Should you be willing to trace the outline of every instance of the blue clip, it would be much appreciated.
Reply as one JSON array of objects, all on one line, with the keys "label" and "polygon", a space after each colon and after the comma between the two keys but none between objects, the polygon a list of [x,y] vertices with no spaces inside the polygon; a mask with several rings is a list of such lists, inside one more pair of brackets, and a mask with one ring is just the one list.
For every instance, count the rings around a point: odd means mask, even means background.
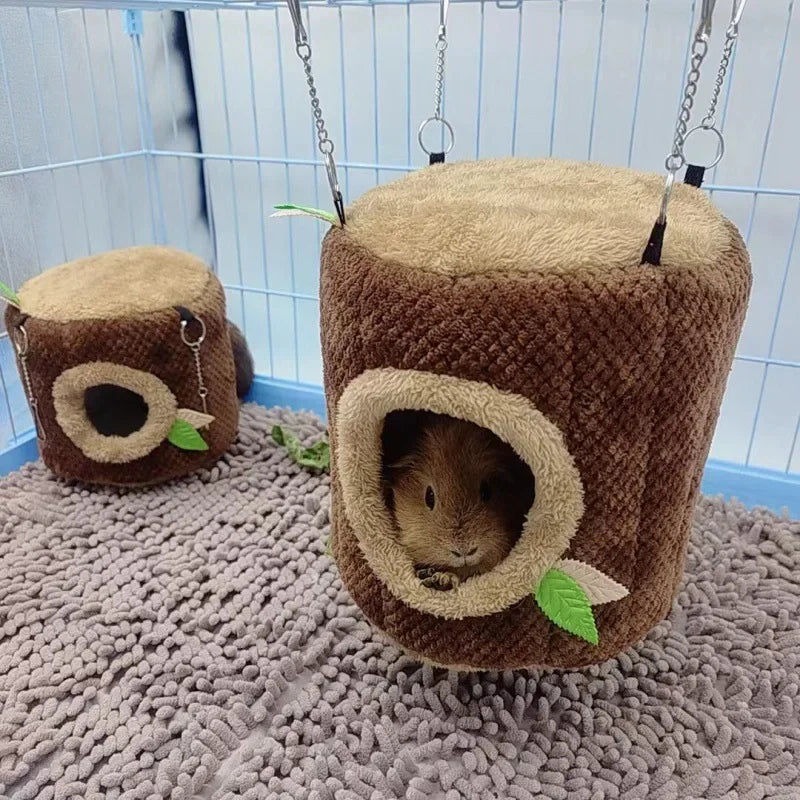
[{"label": "blue clip", "polygon": [[144,28],[142,11],[138,9],[128,9],[123,12],[123,29],[124,33],[130,36],[141,36],[144,32]]}]

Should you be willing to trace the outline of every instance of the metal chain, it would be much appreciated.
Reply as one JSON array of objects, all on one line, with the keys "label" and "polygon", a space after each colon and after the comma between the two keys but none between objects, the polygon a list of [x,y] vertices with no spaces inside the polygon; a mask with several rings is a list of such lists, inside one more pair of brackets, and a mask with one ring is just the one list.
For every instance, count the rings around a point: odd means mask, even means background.
[{"label": "metal chain", "polygon": [[306,42],[301,42],[296,45],[296,53],[302,61],[311,100],[312,113],[314,118],[314,123],[317,130],[318,146],[321,153],[326,156],[332,154],[335,146],[329,137],[317,93],[311,65],[311,46]]},{"label": "metal chain", "polygon": [[307,33],[303,24],[300,0],[287,0],[294,28],[295,38],[295,51],[302,62],[311,101],[312,112],[317,133],[318,143],[318,148],[323,155],[330,189],[339,220],[342,226],[346,225],[344,204],[338,181],[338,177],[335,162],[333,157],[334,145],[327,131],[318,96],[311,64],[312,52]]},{"label": "metal chain", "polygon": [[708,51],[708,43],[707,38],[703,33],[698,33],[692,43],[690,68],[685,86],[683,99],[678,117],[672,149],[665,161],[665,167],[668,172],[675,173],[685,164],[683,148],[700,76],[700,69]]},{"label": "metal chain", "polygon": [[[435,44],[436,54],[434,89],[434,114],[422,122],[418,130],[418,140],[420,147],[429,157],[430,164],[443,162],[445,156],[454,146],[454,134],[452,126],[443,116],[442,112],[445,71],[445,55],[448,47],[447,32],[447,19],[450,0],[440,0],[438,33]],[[431,123],[439,123],[442,129],[443,145],[435,150],[428,149],[423,138],[423,133]]]},{"label": "metal chain", "polygon": [[38,400],[34,395],[27,362],[27,356],[29,343],[27,331],[21,323],[17,329],[18,334],[14,339],[14,343],[23,376],[26,394],[33,417],[37,440],[45,442],[47,438],[41,422],[38,405]]},{"label": "metal chain", "polygon": [[438,120],[442,120],[442,105],[445,65],[445,54],[448,44],[444,27],[440,27],[436,42],[437,57],[436,58],[434,99],[435,99],[434,119]]},{"label": "metal chain", "polygon": [[701,123],[702,127],[708,129],[713,127],[715,123],[715,118],[716,108],[731,59],[733,50],[738,34],[738,26],[731,24],[727,31],[721,59],[708,111]]},{"label": "metal chain", "polygon": [[199,344],[191,345],[191,348],[195,362],[198,385],[198,393],[200,397],[204,413],[207,413],[207,399],[208,391],[205,385],[201,367],[200,354],[200,348]]},{"label": "metal chain", "polygon": [[187,330],[188,322],[182,319],[180,325],[180,333],[182,341],[191,351],[194,359],[198,388],[198,394],[201,400],[203,413],[208,413],[207,404],[207,400],[208,390],[205,384],[201,366],[200,351],[201,347],[206,335],[206,325],[200,317],[195,317],[195,320],[201,324],[201,332],[199,337],[194,341],[187,339]]}]

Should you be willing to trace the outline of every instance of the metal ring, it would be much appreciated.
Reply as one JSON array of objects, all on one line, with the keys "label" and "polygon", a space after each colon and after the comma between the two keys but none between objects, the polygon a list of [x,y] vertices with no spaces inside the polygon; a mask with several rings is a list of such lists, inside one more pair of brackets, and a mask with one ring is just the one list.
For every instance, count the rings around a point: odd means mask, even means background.
[{"label": "metal ring", "polygon": [[669,172],[673,174],[682,168],[686,162],[682,153],[671,153],[665,160],[665,169]]},{"label": "metal ring", "polygon": [[422,122],[418,130],[418,141],[421,149],[429,156],[434,152],[441,152],[439,151],[432,151],[427,148],[423,140],[423,133],[427,126],[434,122],[440,122],[448,132],[450,140],[448,145],[444,149],[445,154],[449,153],[452,149],[454,145],[454,133],[452,127],[447,120],[442,117],[431,116]]},{"label": "metal ring", "polygon": [[683,138],[683,147],[685,148],[687,139],[695,132],[701,130],[712,132],[716,135],[718,142],[717,154],[714,160],[709,164],[705,166],[705,169],[710,169],[717,165],[723,158],[725,150],[725,144],[723,135],[714,125],[708,126],[701,123],[688,131]]},{"label": "metal ring", "polygon": [[200,323],[201,331],[200,335],[196,341],[189,341],[186,336],[188,324],[187,320],[181,320],[180,333],[182,341],[189,347],[198,346],[204,342],[206,335],[206,326],[201,317],[194,317],[195,320]]}]

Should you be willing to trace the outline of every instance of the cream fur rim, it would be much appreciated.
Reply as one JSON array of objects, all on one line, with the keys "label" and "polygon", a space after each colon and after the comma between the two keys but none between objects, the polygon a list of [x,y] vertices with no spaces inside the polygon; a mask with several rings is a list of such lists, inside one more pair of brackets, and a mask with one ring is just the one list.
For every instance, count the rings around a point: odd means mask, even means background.
[{"label": "cream fur rim", "polygon": [[[176,418],[177,400],[165,383],[150,373],[109,362],[89,362],[66,370],[57,377],[52,390],[57,422],[69,438],[89,459],[103,463],[128,463],[146,455],[156,448],[167,436]],[[148,417],[142,428],[127,436],[106,436],[97,431],[86,414],[84,396],[86,389],[100,384],[112,384],[140,394],[148,405]]]},{"label": "cream fur rim", "polygon": [[18,290],[22,310],[38,318],[68,323],[75,320],[110,319],[154,312],[175,306],[194,306],[200,298],[212,291],[215,278],[207,266],[196,256],[174,248],[159,246],[137,246],[97,254],[56,266],[26,281]]},{"label": "cream fur rim", "polygon": [[[424,372],[384,368],[364,372],[345,387],[336,410],[336,472],[341,485],[346,516],[371,569],[392,593],[416,610],[451,619],[489,615],[508,608],[530,594],[548,569],[564,554],[583,514],[583,491],[580,475],[558,429],[525,397],[495,389],[487,384]],[[393,521],[381,493],[381,436],[384,419],[389,412],[401,409],[426,410],[468,420],[487,428],[506,441],[531,468],[536,478],[536,499],[523,527],[523,534],[509,556],[489,573],[469,579],[453,590],[444,592],[424,587],[415,575],[413,561],[395,539]]]}]

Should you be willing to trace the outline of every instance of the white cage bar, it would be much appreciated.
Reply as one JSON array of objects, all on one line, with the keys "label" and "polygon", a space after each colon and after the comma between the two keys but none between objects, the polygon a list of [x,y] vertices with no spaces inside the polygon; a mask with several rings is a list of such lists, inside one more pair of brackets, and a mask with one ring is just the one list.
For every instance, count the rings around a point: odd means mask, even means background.
[{"label": "white cage bar", "polygon": [[[316,283],[321,227],[318,223],[269,219],[269,209],[278,201],[328,205],[325,171],[318,159],[301,67],[295,57],[288,11],[281,2],[191,0],[39,1],[5,6],[0,12],[0,204],[0,278],[12,286],[54,263],[108,248],[157,241],[189,249],[212,262],[227,290],[230,316],[246,331],[257,360],[259,400],[296,402],[321,408]],[[457,131],[454,158],[519,155],[587,158],[659,171],[670,142],[696,16],[696,0],[656,3],[648,0],[457,0],[451,7],[445,108]],[[728,154],[704,187],[747,238],[754,262],[755,289],[712,451],[705,488],[729,490],[768,505],[786,501],[800,514],[800,321],[792,312],[800,295],[800,164],[793,144],[800,139],[800,62],[800,23],[791,0],[748,6],[721,102],[719,120],[728,140]],[[320,95],[333,139],[346,202],[371,186],[426,163],[416,144],[416,128],[432,107],[434,42],[438,9],[435,0],[347,0],[303,5]],[[31,433],[31,422],[5,331],[0,337],[0,467],[10,468]],[[698,112],[709,95],[729,10],[720,1],[709,58],[697,96]]]}]

